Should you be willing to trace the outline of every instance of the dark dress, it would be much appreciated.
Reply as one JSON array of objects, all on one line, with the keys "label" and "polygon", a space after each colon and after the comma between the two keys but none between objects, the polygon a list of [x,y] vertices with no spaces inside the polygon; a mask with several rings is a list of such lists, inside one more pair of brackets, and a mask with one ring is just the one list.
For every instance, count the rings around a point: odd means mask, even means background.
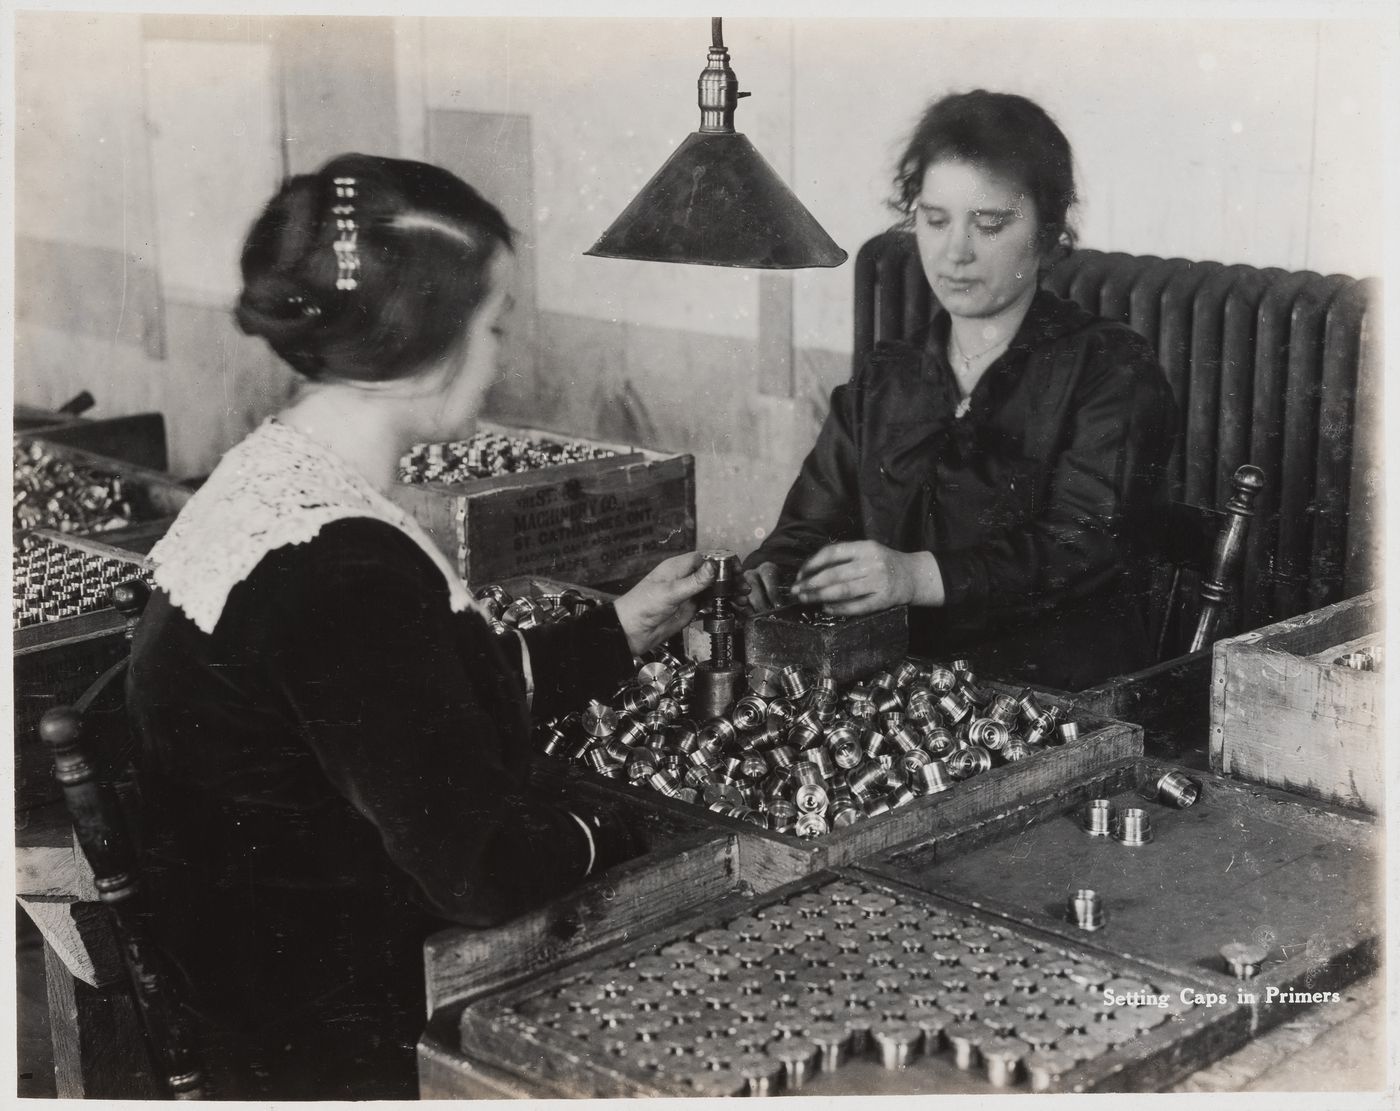
[{"label": "dark dress", "polygon": [[[216,1094],[253,1099],[410,1097],[416,1094],[414,1045],[425,1024],[421,941],[452,922],[481,927],[505,921],[578,883],[588,864],[588,841],[573,816],[526,789],[531,747],[519,640],[495,635],[475,611],[451,613],[444,575],[413,541],[388,523],[363,518],[333,521],[310,542],[274,549],[230,594],[210,636],[159,593],[152,599],[134,645],[127,695],[141,743],[139,765],[147,866],[155,892],[163,943],[190,981],[191,996],[209,1031]],[[550,715],[614,689],[631,667],[630,651],[611,605],[565,623],[527,631],[536,714]],[[606,823],[596,839],[599,869],[625,853],[625,832]]]},{"label": "dark dress", "polygon": [[931,551],[938,559],[948,600],[945,607],[910,610],[914,650],[940,658],[968,656],[981,674],[1074,690],[1151,662],[1144,621],[1148,563],[1165,499],[1165,470],[1176,422],[1171,390],[1147,343],[1128,327],[1095,317],[1044,289],[1037,293],[1007,351],[986,370],[971,395],[968,414],[956,417],[960,389],[944,354],[950,321],[942,311],[913,343],[880,343],[848,383],[834,390],[828,418],[783,506],[778,525],[744,565],[771,561],[790,572],[830,541],[870,539],[900,551]]}]

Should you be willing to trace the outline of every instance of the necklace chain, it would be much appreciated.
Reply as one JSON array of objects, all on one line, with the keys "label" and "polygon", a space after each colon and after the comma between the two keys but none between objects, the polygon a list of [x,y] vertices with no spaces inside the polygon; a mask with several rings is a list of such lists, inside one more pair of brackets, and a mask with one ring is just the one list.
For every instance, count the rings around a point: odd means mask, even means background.
[{"label": "necklace chain", "polygon": [[1007,339],[998,339],[988,346],[970,355],[964,352],[955,331],[950,328],[950,338],[957,356],[963,365],[965,371],[970,371],[973,359],[978,359],[1008,342]]}]

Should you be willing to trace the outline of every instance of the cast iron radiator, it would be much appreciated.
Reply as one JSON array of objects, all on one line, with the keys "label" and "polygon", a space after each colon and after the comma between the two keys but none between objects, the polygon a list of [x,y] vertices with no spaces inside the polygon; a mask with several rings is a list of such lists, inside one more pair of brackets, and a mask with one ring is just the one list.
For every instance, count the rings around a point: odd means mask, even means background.
[{"label": "cast iron radiator", "polygon": [[[1374,585],[1379,550],[1381,362],[1378,281],[1080,249],[1048,274],[1045,285],[1097,314],[1126,323],[1151,342],[1175,392],[1183,426],[1169,469],[1173,499],[1218,508],[1225,503],[1233,470],[1247,461],[1262,467],[1269,482],[1257,500],[1238,596],[1241,629],[1253,628],[1352,596]],[[907,338],[927,320],[935,305],[909,231],[891,231],[865,242],[855,264],[854,358],[858,360],[880,340]]]}]

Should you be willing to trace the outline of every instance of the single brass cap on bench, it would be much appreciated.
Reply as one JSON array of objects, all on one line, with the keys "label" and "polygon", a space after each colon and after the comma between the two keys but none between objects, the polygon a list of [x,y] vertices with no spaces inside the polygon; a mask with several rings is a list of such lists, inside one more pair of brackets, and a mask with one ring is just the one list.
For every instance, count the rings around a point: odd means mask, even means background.
[{"label": "single brass cap on bench", "polygon": [[1268,952],[1265,946],[1257,944],[1236,942],[1222,946],[1219,952],[1225,963],[1228,970],[1237,978],[1243,980],[1251,978],[1256,975]]}]

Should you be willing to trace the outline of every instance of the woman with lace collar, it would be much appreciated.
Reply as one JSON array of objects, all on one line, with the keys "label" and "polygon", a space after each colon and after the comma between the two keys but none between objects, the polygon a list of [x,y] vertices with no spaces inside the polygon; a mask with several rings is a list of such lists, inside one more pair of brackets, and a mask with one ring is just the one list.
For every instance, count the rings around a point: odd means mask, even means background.
[{"label": "woman with lace collar", "polygon": [[501,214],[460,179],[432,165],[349,154],[285,183],[250,230],[242,258],[241,329],[264,339],[306,382],[291,404],[230,450],[152,554],[157,588],[134,642],[127,694],[138,736],[147,870],[162,912],[157,926],[205,1026],[212,1088],[223,1099],[386,1098],[416,1095],[414,1048],[423,1024],[422,939],[448,922],[485,927],[523,912],[636,851],[617,817],[562,808],[528,790],[530,711],[550,716],[617,687],[639,655],[686,625],[709,572],[695,553],[665,561],[628,594],[575,620],[498,638],[465,584],[418,525],[385,496],[410,445],[451,438],[473,418],[493,377],[510,307],[511,232]]}]

